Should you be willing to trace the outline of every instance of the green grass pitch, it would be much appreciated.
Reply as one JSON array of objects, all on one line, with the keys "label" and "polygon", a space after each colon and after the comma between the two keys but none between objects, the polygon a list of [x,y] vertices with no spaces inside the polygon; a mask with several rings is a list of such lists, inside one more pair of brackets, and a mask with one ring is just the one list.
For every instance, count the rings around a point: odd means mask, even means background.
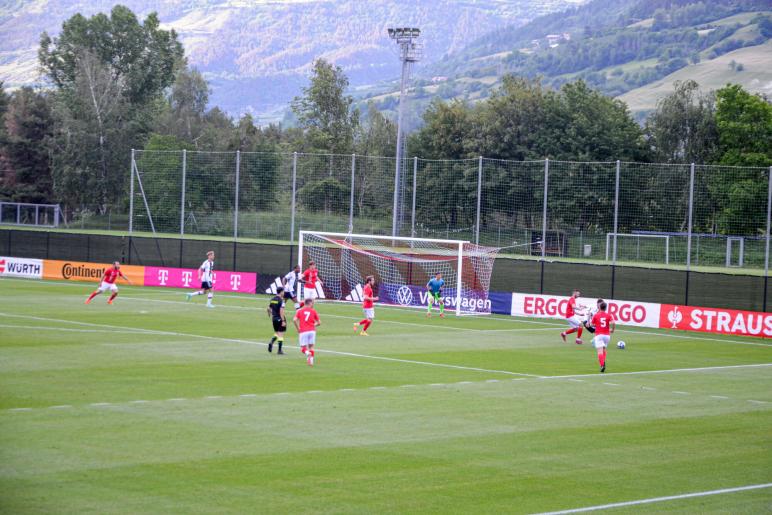
[{"label": "green grass pitch", "polygon": [[[354,336],[351,323],[361,318],[360,306],[321,302],[316,366],[308,368],[291,331],[285,357],[266,352],[271,332],[264,296],[215,295],[216,309],[205,309],[202,296],[186,303],[181,291],[123,286],[113,307],[100,295],[88,307],[82,303],[94,285],[0,279],[0,513],[541,513],[772,483],[772,348],[771,341],[622,328],[613,338],[627,341],[627,350],[609,349],[607,374],[600,374],[593,348],[560,341],[561,323],[504,317],[425,318],[423,312],[380,307],[369,337]],[[609,513],[763,513],[772,511],[772,487],[611,508]]]}]

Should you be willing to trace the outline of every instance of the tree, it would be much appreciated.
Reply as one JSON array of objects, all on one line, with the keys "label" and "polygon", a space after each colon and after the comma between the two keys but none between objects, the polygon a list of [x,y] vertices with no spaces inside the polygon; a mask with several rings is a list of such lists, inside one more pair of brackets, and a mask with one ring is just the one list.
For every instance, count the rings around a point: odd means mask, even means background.
[{"label": "tree", "polygon": [[652,157],[656,161],[671,163],[710,163],[715,159],[718,148],[718,131],[715,118],[715,95],[701,92],[697,83],[691,79],[683,82],[677,82],[673,92],[659,101],[655,110],[646,121],[645,130],[646,137],[653,153]]},{"label": "tree", "polygon": [[716,92],[716,122],[719,138],[720,163],[730,165],[757,166],[772,166],[772,104],[763,96],[751,94],[736,84],[726,86]]},{"label": "tree", "polygon": [[211,91],[207,82],[197,69],[183,66],[179,66],[169,93],[164,111],[159,117],[157,124],[157,131],[166,134],[172,134],[179,138],[196,145],[203,130],[204,120]]},{"label": "tree", "polygon": [[[0,137],[3,141],[0,150],[0,160],[3,180],[1,184],[0,195],[17,202],[47,203],[52,201],[52,181],[48,151],[48,140],[51,136],[52,122],[51,110],[45,95],[35,91],[29,87],[24,87],[14,92],[7,104],[7,109],[0,105],[0,109],[5,111]],[[3,92],[0,96],[0,104],[4,104],[6,100]]]},{"label": "tree", "polygon": [[305,137],[309,139],[313,150],[330,152],[339,154],[352,152],[355,132],[359,122],[359,112],[353,107],[353,98],[345,93],[349,83],[342,69],[322,59],[314,61],[310,85],[302,90],[303,94],[292,101],[291,108],[298,120],[299,125],[304,131]]},{"label": "tree", "polygon": [[55,128],[52,140],[53,173],[56,193],[68,206],[83,210],[92,209],[104,212],[124,198],[130,148],[143,146],[164,89],[172,84],[175,67],[184,62],[183,50],[173,31],[160,30],[158,17],[151,13],[142,25],[128,8],[116,5],[109,16],[100,13],[88,19],[78,14],[65,21],[59,36],[54,39],[43,32],[38,56],[42,69],[55,88],[54,98]]}]

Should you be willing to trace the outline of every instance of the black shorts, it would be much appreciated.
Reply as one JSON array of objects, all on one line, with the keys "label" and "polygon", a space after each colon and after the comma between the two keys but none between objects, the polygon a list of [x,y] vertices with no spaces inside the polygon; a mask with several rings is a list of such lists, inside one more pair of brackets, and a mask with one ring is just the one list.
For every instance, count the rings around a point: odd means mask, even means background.
[{"label": "black shorts", "polygon": [[285,332],[286,330],[286,324],[282,319],[277,317],[273,317],[272,319],[273,327],[274,331],[279,332]]},{"label": "black shorts", "polygon": [[201,285],[201,289],[205,290],[209,289],[210,291],[212,288],[212,283],[208,281],[202,281]]},{"label": "black shorts", "polygon": [[284,299],[287,300],[291,300],[295,298],[296,298],[296,296],[294,292],[290,291],[285,291],[283,295]]}]

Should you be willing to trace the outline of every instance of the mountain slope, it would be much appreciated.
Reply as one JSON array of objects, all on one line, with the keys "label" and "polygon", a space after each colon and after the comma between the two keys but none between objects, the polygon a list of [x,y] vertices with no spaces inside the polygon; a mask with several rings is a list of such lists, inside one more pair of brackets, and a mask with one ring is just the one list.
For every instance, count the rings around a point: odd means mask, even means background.
[{"label": "mountain slope", "polygon": [[[140,18],[156,10],[165,27],[176,29],[184,45],[191,64],[199,68],[213,85],[212,103],[233,114],[248,111],[259,114],[283,108],[305,83],[312,59],[322,56],[342,66],[354,85],[369,84],[398,75],[399,69],[392,42],[387,37],[386,28],[390,26],[417,26],[421,28],[426,63],[430,64],[461,50],[467,42],[508,24],[522,24],[538,16],[585,0],[423,0],[419,3],[411,0],[254,0],[249,2],[241,0],[123,0]],[[38,82],[36,52],[40,33],[44,30],[55,36],[64,20],[78,12],[88,16],[98,12],[108,12],[115,2],[102,0],[13,0],[0,6],[0,79],[13,86]]]}]

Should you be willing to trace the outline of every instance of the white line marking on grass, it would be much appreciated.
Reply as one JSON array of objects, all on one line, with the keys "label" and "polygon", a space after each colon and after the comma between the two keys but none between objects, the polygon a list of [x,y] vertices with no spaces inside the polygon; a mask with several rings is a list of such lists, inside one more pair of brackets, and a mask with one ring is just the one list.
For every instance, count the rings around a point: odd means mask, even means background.
[{"label": "white line marking on grass", "polygon": [[679,391],[672,391],[673,394],[684,395],[690,395],[689,392]]},{"label": "white line marking on grass", "polygon": [[220,396],[206,396],[205,399],[215,400],[216,399],[221,399],[224,397]]},{"label": "white line marking on grass", "polygon": [[497,379],[490,379],[485,381],[487,382],[485,383],[496,383],[501,382]]},{"label": "white line marking on grass", "polygon": [[462,385],[473,384],[473,382],[469,381],[461,381],[456,383],[456,384]]},{"label": "white line marking on grass", "polygon": [[656,391],[656,388],[649,387],[643,386],[642,385],[641,390],[648,391]]},{"label": "white line marking on grass", "polygon": [[90,403],[90,406],[98,407],[107,406],[111,405],[111,403],[107,402],[99,402],[95,403]]},{"label": "white line marking on grass", "polygon": [[723,400],[727,400],[730,398],[726,396],[712,395],[709,397],[716,399]]},{"label": "white line marking on grass", "polygon": [[557,511],[539,513],[538,515],[561,515],[586,512],[622,507],[685,499],[699,497],[731,493],[768,488],[772,487],[772,483],[761,484],[707,491],[653,498],[630,501],[601,505]]},{"label": "white line marking on grass", "polygon": [[32,411],[33,408],[30,408],[25,407],[21,408],[11,408],[6,411],[13,412],[21,412]]},{"label": "white line marking on grass", "polygon": [[187,399],[183,398],[170,398],[166,400],[169,402],[177,402],[184,401]]},{"label": "white line marking on grass", "polygon": [[257,394],[242,394],[238,396],[244,398],[250,398],[257,397]]},{"label": "white line marking on grass", "polygon": [[134,334],[141,333],[141,331],[133,330],[97,329],[79,329],[71,328],[49,327],[19,325],[5,324],[0,324],[1,328],[23,329],[34,330],[48,330],[60,332],[61,331],[68,332],[91,333],[119,333]]},{"label": "white line marking on grass", "polygon": [[134,404],[142,404],[150,402],[146,400],[131,400],[133,401],[129,401],[129,403]]},{"label": "white line marking on grass", "polygon": [[402,388],[411,388],[417,386],[412,384],[407,384],[405,385],[401,385]]},{"label": "white line marking on grass", "polygon": [[344,389],[339,389],[339,391],[344,392],[352,392],[356,390],[349,388],[342,388]]},{"label": "white line marking on grass", "polygon": [[615,383],[604,382],[603,384],[605,385],[612,386],[619,386],[619,384]]},{"label": "white line marking on grass", "polygon": [[585,380],[573,378],[569,378],[568,380],[574,382],[585,382]]},{"label": "white line marking on grass", "polygon": [[384,390],[387,388],[383,386],[374,386],[369,388],[369,389],[374,390]]},{"label": "white line marking on grass", "polygon": [[768,402],[764,401],[754,400],[750,399],[752,400],[748,400],[748,402],[756,404],[765,404]]},{"label": "white line marking on grass", "polygon": [[311,390],[306,392],[308,394],[313,394],[324,393],[320,390]]},{"label": "white line marking on grass", "polygon": [[50,406],[49,409],[68,409],[73,407],[70,405],[56,405],[54,406]]},{"label": "white line marking on grass", "polygon": [[[747,368],[772,367],[772,363],[761,363],[755,364],[732,365],[707,367],[685,368],[672,369],[652,370],[606,373],[603,375],[608,376],[640,375],[676,373],[683,372],[695,372],[721,370]],[[563,379],[581,377],[598,377],[600,374],[576,374],[572,375],[552,376],[542,376],[541,379]]]}]

